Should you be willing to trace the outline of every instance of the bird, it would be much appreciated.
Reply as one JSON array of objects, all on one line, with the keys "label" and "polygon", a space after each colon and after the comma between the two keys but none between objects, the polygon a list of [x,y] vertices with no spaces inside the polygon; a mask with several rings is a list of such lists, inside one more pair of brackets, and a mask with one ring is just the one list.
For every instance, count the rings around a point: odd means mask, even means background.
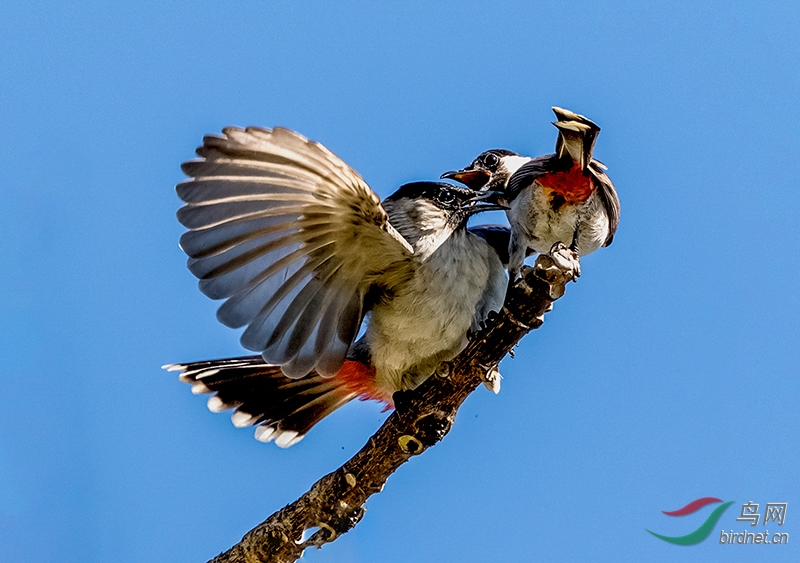
[{"label": "bird", "polygon": [[553,124],[558,130],[555,153],[532,158],[522,157],[516,153],[502,149],[492,149],[481,154],[465,169],[445,173],[443,177],[455,179],[476,190],[489,189],[502,191],[505,195],[499,199],[508,206],[506,213],[510,224],[509,257],[508,269],[511,279],[517,279],[525,258],[532,253],[550,253],[556,244],[563,244],[579,256],[586,256],[599,248],[611,245],[619,223],[620,205],[615,186],[606,173],[607,167],[593,157],[594,145],[600,130],[596,124],[584,116],[559,107],[552,107],[557,119]]},{"label": "bird", "polygon": [[256,426],[255,439],[287,447],[299,442],[318,421],[354,398],[377,400],[392,409],[394,393],[413,389],[432,374],[439,363],[455,358],[492,312],[501,310],[508,281],[501,257],[508,249],[492,247],[494,229],[467,229],[467,218],[481,211],[502,208],[486,193],[443,182],[415,182],[404,185],[382,202],[357,172],[324,146],[286,128],[225,128],[221,136],[207,135],[195,158],[181,167],[190,178],[175,188],[184,203],[176,216],[187,229],[179,242],[202,292],[213,299],[224,299],[216,318],[231,328],[245,327],[240,343],[260,355],[167,365],[163,368],[179,372],[179,379],[191,384],[194,394],[211,393],[207,406],[215,413],[232,408],[235,427]]}]

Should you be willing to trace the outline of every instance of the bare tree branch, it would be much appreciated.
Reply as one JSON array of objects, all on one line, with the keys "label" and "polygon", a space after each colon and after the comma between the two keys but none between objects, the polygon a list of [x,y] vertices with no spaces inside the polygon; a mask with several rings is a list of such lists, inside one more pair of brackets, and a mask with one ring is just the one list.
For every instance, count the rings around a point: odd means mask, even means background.
[{"label": "bare tree branch", "polygon": [[[509,288],[504,308],[453,361],[438,367],[437,373],[414,391],[396,395],[396,410],[370,439],[364,447],[340,468],[317,481],[307,493],[274,514],[245,535],[240,543],[213,559],[211,563],[280,563],[296,561],[307,547],[319,547],[352,529],[365,514],[364,504],[371,495],[381,491],[388,477],[411,457],[420,454],[443,438],[451,428],[458,410],[468,395],[484,382],[498,376],[496,366],[527,332],[542,325],[544,314],[565,291],[565,284],[579,276],[579,265],[575,256],[564,248],[549,256],[541,255],[520,281]],[[302,536],[314,530],[304,542]]]}]

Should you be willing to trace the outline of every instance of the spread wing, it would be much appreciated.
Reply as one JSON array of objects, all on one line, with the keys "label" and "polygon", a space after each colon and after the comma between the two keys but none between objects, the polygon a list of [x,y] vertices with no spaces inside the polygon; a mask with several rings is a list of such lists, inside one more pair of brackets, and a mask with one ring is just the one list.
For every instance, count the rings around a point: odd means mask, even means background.
[{"label": "spread wing", "polygon": [[207,136],[196,154],[202,158],[184,163],[182,169],[191,178],[175,187],[185,204],[177,213],[179,221],[189,229],[181,238],[181,248],[187,253],[189,270],[198,277],[200,290],[212,299],[226,299],[216,315],[223,324],[235,328],[247,326],[240,340],[245,348],[261,352],[265,362],[280,366],[289,377],[301,377],[314,369],[324,376],[336,375],[364,317],[364,298],[375,278],[387,269],[409,267],[413,249],[391,226],[377,196],[355,171],[325,147],[287,129],[225,128],[222,136]]}]

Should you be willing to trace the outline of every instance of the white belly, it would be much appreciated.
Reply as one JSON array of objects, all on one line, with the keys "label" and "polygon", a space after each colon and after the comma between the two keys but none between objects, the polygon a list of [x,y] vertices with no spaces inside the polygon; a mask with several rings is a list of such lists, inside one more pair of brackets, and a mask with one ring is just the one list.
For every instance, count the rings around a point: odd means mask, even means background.
[{"label": "white belly", "polygon": [[[488,305],[483,308],[483,317],[491,310],[500,310],[505,295],[506,277],[497,255],[481,238],[463,231],[444,244],[417,268],[415,276],[405,284],[390,302],[378,305],[373,309],[366,337],[369,345],[372,362],[376,369],[376,383],[380,387],[391,391],[414,388],[431,374],[439,362],[451,359],[467,345],[467,332],[474,322],[476,308],[486,299]],[[489,300],[484,296],[489,286]]]},{"label": "white belly", "polygon": [[576,205],[563,205],[555,211],[551,205],[550,196],[535,183],[514,199],[507,214],[512,230],[512,236],[518,239],[522,246],[529,248],[538,253],[547,253],[556,242],[561,242],[567,246],[571,246],[575,238],[579,255],[584,256],[598,249],[606,239],[608,232],[608,218],[599,196],[595,192],[583,203]]}]

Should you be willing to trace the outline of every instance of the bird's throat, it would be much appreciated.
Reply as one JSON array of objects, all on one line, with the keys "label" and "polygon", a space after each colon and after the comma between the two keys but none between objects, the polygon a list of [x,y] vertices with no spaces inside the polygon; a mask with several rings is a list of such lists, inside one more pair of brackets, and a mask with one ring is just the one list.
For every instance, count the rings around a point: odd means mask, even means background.
[{"label": "bird's throat", "polygon": [[550,192],[550,197],[553,204],[557,203],[576,204],[586,201],[592,194],[594,187],[591,175],[587,173],[585,174],[578,163],[574,163],[572,167],[566,171],[552,172],[544,175],[539,178],[539,182],[545,190]]}]

